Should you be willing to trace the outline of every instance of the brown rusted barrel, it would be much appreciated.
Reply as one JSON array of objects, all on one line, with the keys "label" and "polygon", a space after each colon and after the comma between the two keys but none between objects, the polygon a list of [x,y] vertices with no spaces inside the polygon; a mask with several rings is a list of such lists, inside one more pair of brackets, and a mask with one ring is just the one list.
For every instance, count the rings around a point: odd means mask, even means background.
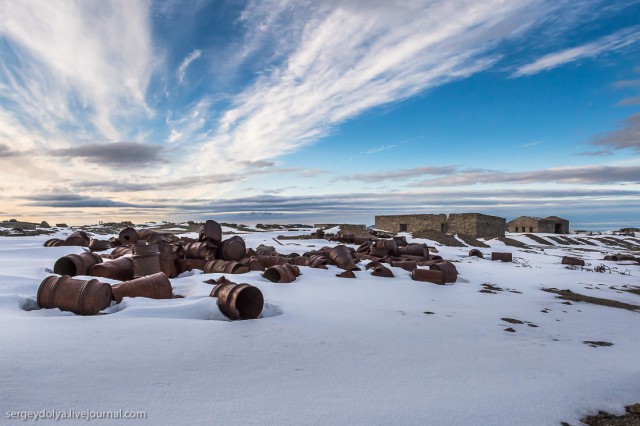
[{"label": "brown rusted barrel", "polygon": [[179,240],[174,234],[170,233],[164,233],[149,229],[137,230],[140,239],[146,240],[150,244],[156,244],[162,241],[167,242],[175,242]]},{"label": "brown rusted barrel", "polygon": [[300,269],[296,265],[287,264],[283,265],[277,265],[267,268],[262,275],[265,279],[275,283],[290,283],[295,281],[296,277],[300,275]]},{"label": "brown rusted barrel", "polygon": [[122,245],[122,243],[118,238],[112,237],[108,240],[112,249],[120,246]]},{"label": "brown rusted barrel", "polygon": [[121,283],[112,286],[113,298],[119,304],[124,297],[143,297],[157,299],[169,299],[173,298],[172,288],[168,277],[161,272],[145,276]]},{"label": "brown rusted barrel", "polygon": [[386,255],[398,256],[399,252],[399,248],[396,240],[392,239],[382,239],[375,241],[374,246],[378,248],[382,248],[386,250]]},{"label": "brown rusted barrel", "polygon": [[204,259],[209,261],[215,259],[217,250],[216,246],[209,242],[192,242],[184,245],[184,257],[188,259]]},{"label": "brown rusted barrel", "polygon": [[443,260],[442,256],[438,255],[431,255],[431,253],[428,257],[429,260],[434,261]]},{"label": "brown rusted barrel", "polygon": [[473,256],[484,259],[484,257],[482,253],[479,249],[473,249],[469,251],[469,256]]},{"label": "brown rusted barrel", "polygon": [[116,258],[126,255],[129,255],[134,253],[133,245],[131,244],[127,244],[114,248],[111,253],[111,257],[115,259]]},{"label": "brown rusted barrel", "polygon": [[491,260],[493,261],[512,262],[512,253],[498,252],[492,252],[492,256]]},{"label": "brown rusted barrel", "polygon": [[133,258],[126,256],[128,257],[120,257],[114,260],[97,264],[91,267],[88,272],[88,275],[113,279],[121,281],[125,281],[133,279],[134,273]]},{"label": "brown rusted barrel", "polygon": [[403,247],[399,247],[399,254],[402,255],[417,256],[415,257],[429,258],[429,252],[428,247],[424,244],[413,243],[407,245]]},{"label": "brown rusted barrel", "polygon": [[246,257],[242,259],[238,262],[238,263],[243,266],[248,267],[250,271],[265,271],[265,266],[255,257]]},{"label": "brown rusted barrel", "polygon": [[103,259],[99,255],[92,253],[83,253],[78,255],[74,254],[67,255],[57,260],[54,265],[54,273],[61,275],[67,275],[71,276],[80,275],[86,275],[91,267],[96,264],[102,263]]},{"label": "brown rusted barrel", "polygon": [[339,268],[347,270],[360,270],[356,265],[353,260],[351,252],[346,246],[342,245],[338,245],[329,251],[329,257]]},{"label": "brown rusted barrel", "polygon": [[138,233],[134,228],[130,227],[126,227],[121,230],[119,234],[118,239],[122,244],[128,244],[126,243],[135,244],[140,238],[140,237]]},{"label": "brown rusted barrel", "polygon": [[220,256],[221,259],[229,261],[237,261],[241,259],[245,256],[246,251],[246,247],[245,242],[240,236],[234,236],[226,240],[222,241],[221,245]]},{"label": "brown rusted barrel", "polygon": [[382,265],[381,265],[374,267],[372,272],[371,275],[381,277],[394,277],[394,275],[392,271],[388,268]]},{"label": "brown rusted barrel", "polygon": [[166,277],[173,278],[178,275],[178,270],[176,265],[176,261],[181,258],[182,250],[182,246],[163,242],[158,243],[160,267],[161,272],[165,273]]},{"label": "brown rusted barrel", "polygon": [[355,253],[354,256],[357,259],[361,261],[364,260],[376,261],[380,258],[364,253]]},{"label": "brown rusted barrel", "polygon": [[307,266],[312,268],[327,269],[327,259],[324,257],[316,255],[312,255],[310,256],[303,256],[293,259],[293,264],[300,266]]},{"label": "brown rusted barrel", "polygon": [[619,261],[619,257],[616,255],[608,255],[604,257],[604,260],[611,261]]},{"label": "brown rusted barrel", "polygon": [[161,271],[160,264],[160,254],[157,244],[147,244],[147,242],[143,240],[139,240],[134,247],[134,253],[132,257],[134,265],[134,278],[143,277],[149,275],[156,274]]},{"label": "brown rusted barrel", "polygon": [[59,277],[53,275],[44,279],[40,285],[37,294],[37,303],[40,308],[50,309],[57,308],[63,311],[69,311],[79,315],[96,315],[102,310],[110,306],[112,298],[112,290],[110,286],[95,279],[87,280],[82,280],[74,279],[66,275]]},{"label": "brown rusted barrel", "polygon": [[187,272],[195,269],[204,270],[207,261],[202,259],[178,259],[176,262],[176,266],[179,273]]},{"label": "brown rusted barrel", "polygon": [[368,255],[378,258],[387,257],[388,253],[387,249],[383,247],[371,247]]},{"label": "brown rusted barrel", "polygon": [[102,240],[92,239],[91,240],[88,247],[92,252],[99,251],[103,251],[108,250],[112,248],[110,242],[106,240]]},{"label": "brown rusted barrel", "polygon": [[585,261],[582,259],[577,258],[568,256],[564,256],[562,259],[561,263],[566,265],[581,266],[585,266]]},{"label": "brown rusted barrel", "polygon": [[399,247],[403,247],[408,245],[408,243],[405,236],[394,236],[393,238],[398,246]]},{"label": "brown rusted barrel", "polygon": [[199,241],[209,241],[217,245],[222,242],[222,230],[221,225],[217,222],[213,220],[207,220],[199,234]]},{"label": "brown rusted barrel", "polygon": [[255,319],[259,317],[264,307],[264,298],[261,291],[256,287],[246,284],[224,283],[215,286],[209,295],[218,299],[217,303],[220,310],[226,317],[232,320],[240,320]]},{"label": "brown rusted barrel", "polygon": [[67,246],[66,241],[57,238],[53,238],[46,241],[45,240],[44,246],[46,247],[50,247]]},{"label": "brown rusted barrel", "polygon": [[206,273],[221,273],[238,274],[249,273],[249,267],[241,265],[241,264],[235,261],[226,261],[220,259],[206,262],[203,271]]},{"label": "brown rusted barrel", "polygon": [[415,261],[391,261],[391,266],[395,267],[399,267],[407,271],[411,271],[417,268],[417,265]]},{"label": "brown rusted barrel", "polygon": [[457,280],[458,273],[456,268],[454,264],[450,262],[444,261],[446,262],[441,262],[433,264],[430,267],[431,270],[437,270],[442,272],[443,274],[444,281],[448,283],[455,283]]},{"label": "brown rusted barrel", "polygon": [[442,271],[438,270],[414,269],[411,273],[411,278],[416,281],[426,282],[430,282],[435,284],[444,285],[445,283],[444,275]]},{"label": "brown rusted barrel", "polygon": [[66,245],[88,247],[90,243],[90,236],[84,231],[75,231],[66,238]]},{"label": "brown rusted barrel", "polygon": [[336,273],[336,277],[343,278],[356,278],[356,276],[354,272],[350,270],[346,270],[341,273],[337,274]]},{"label": "brown rusted barrel", "polygon": [[283,256],[263,256],[259,255],[255,257],[266,267],[264,268],[266,268],[277,265],[281,265],[290,263],[291,259],[287,258]]}]

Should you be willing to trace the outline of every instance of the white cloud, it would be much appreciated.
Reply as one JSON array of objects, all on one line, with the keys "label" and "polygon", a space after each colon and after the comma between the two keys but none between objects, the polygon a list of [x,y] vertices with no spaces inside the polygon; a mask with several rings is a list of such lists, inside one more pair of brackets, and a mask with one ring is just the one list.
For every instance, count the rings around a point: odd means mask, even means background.
[{"label": "white cloud", "polygon": [[178,79],[180,83],[184,83],[185,75],[187,69],[192,62],[196,60],[202,56],[202,52],[200,49],[196,49],[185,57],[179,66],[177,72]]},{"label": "white cloud", "polygon": [[640,39],[640,27],[627,28],[589,43],[579,46],[562,50],[557,52],[550,53],[541,57],[533,62],[520,67],[513,73],[512,77],[519,77],[536,74],[540,72],[552,69],[582,59],[595,57],[603,53],[619,50],[636,42]]}]

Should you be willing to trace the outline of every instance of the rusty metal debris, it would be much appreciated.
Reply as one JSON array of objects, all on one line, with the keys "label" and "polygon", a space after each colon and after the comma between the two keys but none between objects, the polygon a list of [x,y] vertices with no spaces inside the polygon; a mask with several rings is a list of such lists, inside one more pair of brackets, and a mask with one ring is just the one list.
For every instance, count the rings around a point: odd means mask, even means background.
[{"label": "rusty metal debris", "polygon": [[399,267],[407,271],[411,271],[417,268],[417,265],[415,261],[406,260],[408,261],[406,261],[403,260],[399,261],[393,261],[391,262],[391,266],[395,267]]},{"label": "rusty metal debris", "polygon": [[222,242],[222,230],[221,225],[217,222],[213,220],[207,220],[199,234],[198,241],[208,241],[212,243],[217,246]]},{"label": "rusty metal debris", "polygon": [[492,252],[492,256],[491,260],[493,261],[512,262],[513,260],[512,253],[500,252]]},{"label": "rusty metal debris", "polygon": [[104,262],[103,260],[99,255],[92,253],[84,253],[80,254],[73,254],[67,255],[57,260],[54,265],[54,273],[61,275],[75,276],[76,275],[87,275],[90,268],[96,264]]},{"label": "rusty metal debris", "polygon": [[255,319],[259,317],[264,307],[264,298],[262,293],[257,287],[246,284],[236,284],[229,281],[215,285],[209,296],[217,298],[217,303],[220,310],[226,317],[232,320],[240,320]]},{"label": "rusty metal debris", "polygon": [[579,266],[585,266],[585,261],[582,259],[577,258],[568,256],[564,256],[562,259],[561,263],[566,265]]},{"label": "rusty metal debris", "polygon": [[240,274],[246,273],[250,270],[248,266],[245,266],[235,261],[227,261],[219,259],[205,263],[204,268],[204,273],[217,273]]},{"label": "rusty metal debris", "polygon": [[134,270],[133,259],[127,256],[123,256],[113,260],[97,264],[91,267],[86,275],[113,279],[121,281],[125,281],[133,279],[134,275]]},{"label": "rusty metal debris", "polygon": [[290,283],[294,281],[300,274],[300,269],[295,265],[287,264],[282,265],[277,265],[267,268],[262,275],[265,279],[275,283]]},{"label": "rusty metal debris", "polygon": [[443,272],[443,278],[446,283],[455,283],[457,280],[457,276],[458,274],[457,269],[453,263],[447,261],[439,262],[431,265],[429,270],[435,270]]},{"label": "rusty metal debris", "polygon": [[330,259],[335,263],[335,265],[342,269],[349,270],[360,270],[356,265],[353,260],[351,252],[345,245],[338,245],[330,250],[329,255]]},{"label": "rusty metal debris", "polygon": [[211,242],[206,241],[204,242],[194,242],[188,243],[183,246],[184,253],[184,257],[188,259],[204,259],[209,261],[216,258],[217,247]]},{"label": "rusty metal debris", "polygon": [[202,259],[178,259],[176,262],[176,267],[179,274],[185,272],[191,271],[195,269],[204,270],[207,261]]},{"label": "rusty metal debris", "polygon": [[222,241],[220,249],[221,249],[221,259],[229,261],[238,261],[245,257],[246,251],[246,246],[244,240],[238,236],[234,236],[226,240]]},{"label": "rusty metal debris", "polygon": [[171,284],[167,276],[164,273],[161,272],[138,278],[118,284],[112,286],[113,299],[116,303],[120,303],[124,297],[143,297],[157,299],[169,299],[173,298],[173,294]]},{"label": "rusty metal debris", "polygon": [[120,232],[118,238],[119,241],[123,244],[129,243],[134,244],[140,239],[140,237],[138,233],[134,228],[130,227],[124,227]]},{"label": "rusty metal debris", "polygon": [[346,270],[346,271],[341,272],[343,273],[336,274],[336,277],[343,278],[356,278],[356,276],[354,272],[350,270]]},{"label": "rusty metal debris", "polygon": [[69,311],[79,315],[96,315],[102,310],[110,306],[112,298],[112,290],[109,284],[103,283],[96,279],[84,280],[78,280],[66,275],[59,277],[53,275],[44,279],[39,286],[37,294],[37,303],[40,308],[48,309],[57,308],[63,311]]},{"label": "rusty metal debris", "polygon": [[371,275],[381,277],[385,277],[389,278],[394,277],[394,275],[392,271],[388,268],[382,265],[381,265],[374,267],[372,272]]},{"label": "rusty metal debris", "polygon": [[469,255],[470,257],[474,256],[483,259],[484,257],[483,253],[478,249],[473,249],[469,251]]},{"label": "rusty metal debris", "polygon": [[112,248],[111,242],[107,240],[105,240],[91,239],[91,240],[88,247],[92,252],[99,251],[103,251],[108,250]]},{"label": "rusty metal debris", "polygon": [[137,278],[158,273],[161,272],[160,263],[160,253],[158,249],[158,244],[149,244],[143,240],[139,240],[134,247],[134,253],[132,256],[134,267],[134,278]]},{"label": "rusty metal debris", "polygon": [[411,273],[411,278],[416,281],[429,282],[440,285],[444,285],[445,283],[444,273],[439,270],[415,269]]}]

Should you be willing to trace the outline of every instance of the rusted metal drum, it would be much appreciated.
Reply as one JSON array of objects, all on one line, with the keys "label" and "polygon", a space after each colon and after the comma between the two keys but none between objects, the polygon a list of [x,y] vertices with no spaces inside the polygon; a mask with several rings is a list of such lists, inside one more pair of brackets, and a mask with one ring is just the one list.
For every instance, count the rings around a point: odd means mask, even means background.
[{"label": "rusted metal drum", "polygon": [[205,264],[203,269],[205,273],[221,273],[238,274],[249,273],[249,267],[241,265],[241,264],[235,261],[226,261],[220,259],[216,260],[210,261]]},{"label": "rusted metal drum", "polygon": [[431,255],[431,253],[428,257],[428,259],[432,261],[443,260],[442,256],[438,255]]},{"label": "rusted metal drum", "polygon": [[373,241],[369,240],[367,240],[359,245],[359,246],[356,250],[357,253],[369,253],[370,250],[373,245]]},{"label": "rusted metal drum", "polygon": [[375,256],[374,256],[364,253],[355,253],[354,256],[356,259],[361,261],[363,260],[367,260],[376,261],[380,258]]},{"label": "rusted metal drum", "polygon": [[616,255],[608,255],[604,257],[604,260],[611,261],[618,261],[620,260],[618,256]]},{"label": "rusted metal drum", "polygon": [[369,237],[354,237],[353,243],[357,245],[361,245],[371,241],[371,238]]},{"label": "rusted metal drum", "polygon": [[112,237],[108,240],[112,249],[120,246],[122,245],[122,243],[118,238]]},{"label": "rusted metal drum", "polygon": [[225,283],[214,286],[209,296],[218,298],[217,304],[220,310],[226,317],[232,320],[240,320],[255,319],[259,317],[264,307],[264,298],[261,291],[257,287],[246,284]]},{"label": "rusted metal drum", "polygon": [[79,315],[96,315],[102,310],[110,306],[112,298],[112,290],[110,284],[102,283],[96,279],[86,280],[82,280],[74,279],[66,275],[59,277],[53,275],[44,279],[40,285],[37,294],[37,303],[40,308],[50,309],[57,308],[63,311],[69,311]]},{"label": "rusted metal drum", "polygon": [[176,277],[178,274],[178,270],[176,265],[176,261],[182,257],[183,250],[182,246],[168,243],[164,242],[160,242],[158,245],[159,257],[160,265],[160,269],[167,277],[172,278]]},{"label": "rusted metal drum", "polygon": [[123,256],[111,261],[97,264],[93,266],[89,270],[87,275],[113,279],[121,281],[125,281],[133,279],[134,273],[134,266],[132,258],[127,256]]},{"label": "rusted metal drum", "polygon": [[66,245],[73,246],[77,246],[88,247],[90,243],[90,236],[84,231],[75,231],[66,238]]},{"label": "rusted metal drum", "polygon": [[45,240],[44,246],[47,247],[52,247],[65,246],[67,245],[66,241],[57,238],[53,238],[46,241]]},{"label": "rusted metal drum", "polygon": [[417,265],[415,261],[393,261],[392,263],[391,261],[391,266],[395,267],[399,267],[407,271],[411,271],[417,268]]},{"label": "rusted metal drum", "polygon": [[140,237],[138,233],[134,228],[130,227],[126,227],[121,230],[119,234],[118,239],[122,244],[128,244],[126,243],[135,244],[140,238]]},{"label": "rusted metal drum", "polygon": [[392,271],[388,268],[384,266],[380,265],[375,267],[372,272],[371,275],[381,277],[394,277],[394,275]]},{"label": "rusted metal drum", "polygon": [[115,248],[111,253],[111,258],[117,258],[126,255],[132,255],[134,252],[134,246],[131,244],[127,244]]},{"label": "rusted metal drum", "polygon": [[222,241],[220,249],[220,256],[223,260],[232,261],[237,261],[241,259],[245,256],[246,251],[246,247],[245,242],[240,236],[234,236],[226,240]]},{"label": "rusted metal drum", "polygon": [[561,263],[566,265],[581,266],[585,266],[585,261],[582,259],[577,258],[568,256],[564,256],[566,257],[563,257]]},{"label": "rusted metal drum", "polygon": [[347,270],[360,270],[356,265],[353,260],[351,252],[346,246],[342,245],[338,245],[329,251],[329,257],[339,268]]},{"label": "rusted metal drum", "polygon": [[76,275],[86,275],[91,267],[98,263],[102,263],[103,259],[99,255],[92,253],[83,253],[78,255],[74,254],[67,255],[57,260],[54,265],[54,273],[61,275],[75,276]]},{"label": "rusted metal drum", "polygon": [[143,297],[157,299],[169,299],[173,298],[172,288],[168,277],[161,272],[157,273],[121,283],[112,286],[113,298],[119,304],[124,297]]},{"label": "rusted metal drum", "polygon": [[207,220],[199,234],[199,241],[209,241],[217,245],[222,242],[222,230],[221,225],[217,222],[213,220]]},{"label": "rusted metal drum", "polygon": [[171,233],[164,233],[149,229],[137,230],[140,239],[146,240],[150,244],[162,242],[162,241],[171,243],[179,241],[178,237]]},{"label": "rusted metal drum", "polygon": [[176,266],[179,273],[187,272],[195,269],[204,270],[207,261],[202,259],[178,259],[176,262]]},{"label": "rusted metal drum", "polygon": [[370,262],[365,265],[365,270],[368,270],[373,269],[378,266],[383,266],[382,263],[376,260]]},{"label": "rusted metal drum", "polygon": [[296,265],[287,264],[283,265],[277,265],[267,268],[262,275],[265,279],[275,283],[290,283],[295,281],[296,277],[300,275],[300,269]]},{"label": "rusted metal drum", "polygon": [[396,242],[399,248],[402,247],[404,247],[408,245],[408,243],[405,236],[394,236],[393,238]]},{"label": "rusted metal drum", "polygon": [[433,264],[429,267],[432,270],[442,271],[444,280],[447,283],[455,283],[457,280],[458,273],[456,268],[454,264],[450,262],[444,261],[446,262],[441,262]]},{"label": "rusted metal drum", "polygon": [[312,255],[310,256],[301,256],[291,260],[293,264],[300,266],[307,266],[312,268],[327,269],[327,259],[324,257],[316,255]]},{"label": "rusted metal drum", "polygon": [[290,263],[291,259],[288,258],[283,256],[267,256],[259,255],[255,257],[266,267],[264,268],[266,268],[277,265],[282,265]]},{"label": "rusted metal drum", "polygon": [[443,285],[445,284],[444,274],[442,271],[438,270],[414,269],[411,274],[411,278],[416,281],[429,282],[436,284]]},{"label": "rusted metal drum", "polygon": [[336,274],[336,277],[343,278],[356,278],[356,276],[354,272],[350,270],[346,270],[346,271],[341,272],[343,273]]},{"label": "rusted metal drum", "polygon": [[250,271],[265,271],[265,266],[255,257],[246,257],[237,262],[241,265],[249,268]]},{"label": "rusted metal drum", "polygon": [[204,259],[208,261],[215,259],[217,250],[216,246],[209,242],[196,242],[192,243],[188,243],[184,245],[184,254],[185,258],[190,259]]},{"label": "rusted metal drum", "polygon": [[512,262],[513,258],[512,257],[512,253],[496,252],[492,252],[492,255],[491,260],[493,261]]},{"label": "rusted metal drum", "polygon": [[388,253],[387,249],[383,247],[371,247],[369,254],[371,256],[378,258],[387,257]]},{"label": "rusted metal drum", "polygon": [[469,251],[469,256],[473,256],[484,259],[484,256],[480,250],[478,249],[473,249]]},{"label": "rusted metal drum", "polygon": [[157,244],[147,244],[147,242],[143,240],[139,240],[134,247],[134,253],[132,257],[134,264],[134,278],[144,277],[145,276],[155,274],[161,272],[160,263],[160,254]]},{"label": "rusted metal drum", "polygon": [[386,255],[399,256],[399,248],[396,240],[392,239],[382,239],[375,241],[374,246],[378,248],[382,248],[386,250]]},{"label": "rusted metal drum", "polygon": [[103,251],[108,250],[112,248],[110,242],[106,240],[102,240],[92,239],[91,240],[88,247],[92,252],[99,251]]},{"label": "rusted metal drum", "polygon": [[406,255],[420,257],[425,258],[429,258],[429,250],[426,244],[422,244],[412,243],[414,244],[409,244],[403,247],[399,247],[399,251],[400,255]]}]

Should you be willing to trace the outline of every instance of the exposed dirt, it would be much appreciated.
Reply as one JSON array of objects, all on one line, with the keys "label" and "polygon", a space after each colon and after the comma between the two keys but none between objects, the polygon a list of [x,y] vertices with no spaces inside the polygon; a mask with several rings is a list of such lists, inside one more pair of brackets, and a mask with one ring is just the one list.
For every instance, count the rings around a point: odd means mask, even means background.
[{"label": "exposed dirt", "polygon": [[525,234],[525,236],[541,244],[548,245],[555,245],[547,240],[534,234]]},{"label": "exposed dirt", "polygon": [[531,248],[531,247],[517,240],[506,237],[501,237],[497,239],[499,240],[506,244],[506,245],[521,248]]},{"label": "exposed dirt", "polygon": [[413,238],[422,238],[430,240],[435,241],[443,245],[453,247],[465,247],[465,244],[462,243],[453,236],[442,232],[430,230],[421,230],[413,233]]},{"label": "exposed dirt", "polygon": [[466,234],[457,234],[458,238],[459,238],[464,241],[467,245],[475,247],[488,248],[490,248],[490,246],[478,240],[473,237]]},{"label": "exposed dirt", "polygon": [[609,299],[599,298],[584,295],[567,290],[560,290],[553,288],[542,288],[543,291],[556,294],[558,298],[569,301],[590,303],[602,306],[624,309],[632,311],[636,311],[640,310],[640,305],[629,304]]}]

